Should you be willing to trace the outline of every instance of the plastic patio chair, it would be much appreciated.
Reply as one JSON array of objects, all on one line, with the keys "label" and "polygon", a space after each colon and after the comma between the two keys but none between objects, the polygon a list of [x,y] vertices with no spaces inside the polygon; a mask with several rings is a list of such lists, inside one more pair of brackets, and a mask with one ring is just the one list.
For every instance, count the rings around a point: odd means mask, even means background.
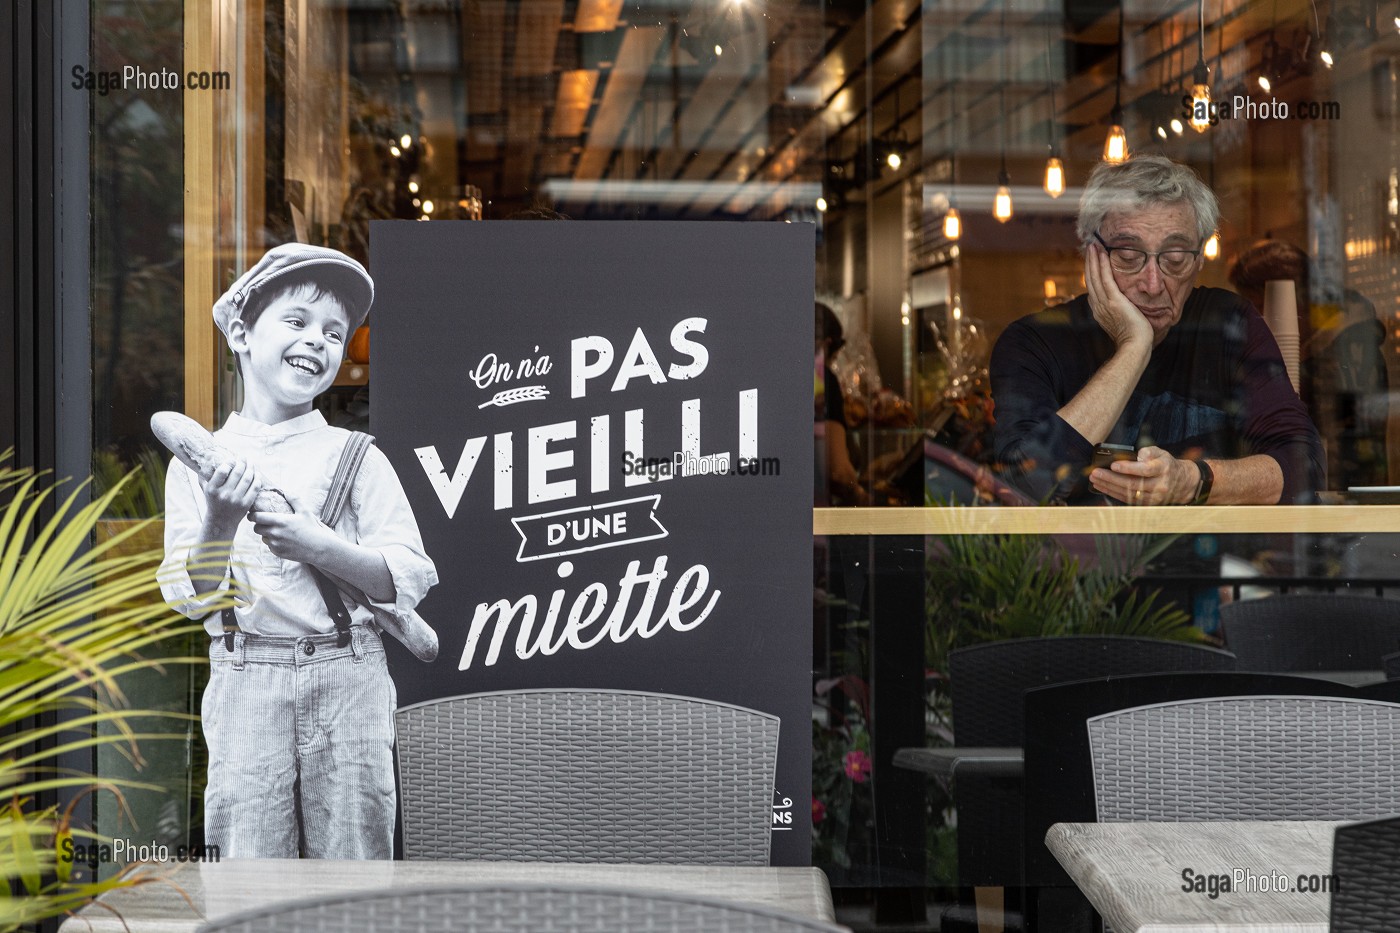
[{"label": "plastic patio chair", "polygon": [[1240,670],[1275,672],[1380,670],[1382,656],[1400,650],[1400,601],[1372,596],[1334,594],[1282,595],[1225,604],[1220,610],[1222,628],[1227,645],[1237,656]]},{"label": "plastic patio chair", "polygon": [[512,885],[483,887],[463,886],[381,890],[284,902],[243,912],[200,926],[199,933],[453,933],[742,933],[840,933],[846,928],[769,909],[689,896],[604,888]]},{"label": "plastic patio chair", "polygon": [[634,691],[564,689],[504,691],[432,700],[396,711],[405,858],[764,865],[769,863],[772,805],[780,720],[770,714],[710,700]]},{"label": "plastic patio chair", "polygon": [[1375,818],[1400,813],[1400,704],[1340,696],[1235,696],[1174,701],[1118,710],[1087,720],[1094,772],[1095,803],[1099,822],[1215,820],[1349,820]]}]

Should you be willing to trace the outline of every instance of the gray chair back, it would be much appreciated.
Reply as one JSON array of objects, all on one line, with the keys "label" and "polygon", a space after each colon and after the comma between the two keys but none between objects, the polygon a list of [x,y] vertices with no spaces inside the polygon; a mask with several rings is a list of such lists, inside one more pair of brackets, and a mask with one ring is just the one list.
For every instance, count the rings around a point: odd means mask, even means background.
[{"label": "gray chair back", "polygon": [[1364,933],[1393,928],[1400,913],[1400,888],[1395,883],[1397,868],[1400,864],[1400,816],[1340,827],[1335,831],[1332,870],[1333,887],[1330,902],[1330,933]]},{"label": "gray chair back", "polygon": [[1283,595],[1235,602],[1220,607],[1221,624],[1228,648],[1236,654],[1240,670],[1273,672],[1379,670],[1382,656],[1400,650],[1400,600],[1336,593]]},{"label": "gray chair back", "polygon": [[464,886],[383,890],[284,902],[236,914],[201,926],[198,933],[490,933],[691,933],[698,931],[722,933],[842,933],[843,927],[763,908],[681,895],[601,888],[511,885],[483,887]]},{"label": "gray chair back", "polygon": [[396,716],[404,854],[408,859],[459,859],[767,865],[780,721],[773,715],[710,700],[642,692],[567,689],[502,691],[434,700],[399,709]]},{"label": "gray chair back", "polygon": [[1087,723],[1093,766],[1096,810],[1100,822],[1223,820],[1349,820],[1374,818],[1400,812],[1400,705],[1357,698],[1326,696],[1234,696],[1175,701],[1119,710],[1091,718]]}]

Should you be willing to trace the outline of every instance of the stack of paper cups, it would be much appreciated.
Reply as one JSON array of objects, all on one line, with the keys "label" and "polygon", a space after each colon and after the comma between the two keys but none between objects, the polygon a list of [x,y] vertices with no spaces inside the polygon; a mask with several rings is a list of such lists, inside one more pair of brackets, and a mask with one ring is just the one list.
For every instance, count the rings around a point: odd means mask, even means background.
[{"label": "stack of paper cups", "polygon": [[1292,280],[1270,280],[1265,283],[1265,290],[1263,316],[1279,347],[1290,380],[1296,392],[1300,390],[1300,350],[1296,288]]}]

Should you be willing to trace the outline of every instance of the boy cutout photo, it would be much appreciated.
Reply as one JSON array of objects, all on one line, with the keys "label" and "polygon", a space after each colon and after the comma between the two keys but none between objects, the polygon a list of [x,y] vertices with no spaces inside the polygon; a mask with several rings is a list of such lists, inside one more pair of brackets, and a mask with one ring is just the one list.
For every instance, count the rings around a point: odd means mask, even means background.
[{"label": "boy cutout photo", "polygon": [[[436,652],[436,637],[413,610],[438,579],[397,474],[366,436],[329,426],[313,401],[334,383],[350,335],[362,324],[373,300],[373,282],[361,264],[336,250],[288,243],[269,251],[213,305],[214,319],[236,357],[244,403],[213,436],[197,473],[181,455],[170,466],[166,484],[165,558],[160,571],[163,593],[172,606],[191,619],[203,619],[209,639],[210,679],[202,700],[203,729],[209,751],[205,812],[205,842],[231,858],[391,858],[397,801],[392,762],[396,692],[388,671],[381,632],[388,630],[426,661]],[[189,568],[227,554],[228,568],[215,593],[197,591]],[[211,613],[208,603],[233,587],[237,608]]]}]

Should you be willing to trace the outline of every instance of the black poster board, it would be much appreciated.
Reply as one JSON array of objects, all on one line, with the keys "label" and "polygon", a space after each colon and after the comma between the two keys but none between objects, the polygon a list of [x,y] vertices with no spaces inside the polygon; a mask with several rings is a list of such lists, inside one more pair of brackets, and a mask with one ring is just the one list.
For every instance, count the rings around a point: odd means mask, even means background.
[{"label": "black poster board", "polygon": [[[814,239],[812,226],[780,223],[582,222],[383,222],[372,223],[372,431],[401,478],[441,581],[418,608],[440,636],[441,655],[426,666],[391,644],[391,661],[401,706],[440,696],[523,687],[582,687],[636,689],[713,698],[780,716],[781,746],[774,800],[773,864],[810,864],[812,391]],[[521,620],[534,610],[532,635],[520,640]]]}]

